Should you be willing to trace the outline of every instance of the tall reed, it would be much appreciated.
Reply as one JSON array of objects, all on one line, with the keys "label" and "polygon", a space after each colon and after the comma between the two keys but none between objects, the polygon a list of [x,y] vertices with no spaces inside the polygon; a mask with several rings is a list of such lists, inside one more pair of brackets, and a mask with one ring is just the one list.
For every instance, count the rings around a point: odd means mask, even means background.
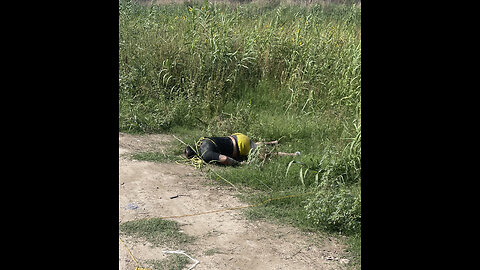
[{"label": "tall reed", "polygon": [[361,42],[359,37],[360,11],[355,6],[315,5],[308,7],[278,5],[273,7],[252,4],[234,5],[206,2],[202,3],[142,6],[126,1],[120,1],[119,33],[120,99],[121,106],[120,127],[127,130],[151,131],[168,129],[174,125],[195,124],[195,117],[211,118],[223,110],[227,102],[242,99],[246,90],[255,89],[263,80],[278,83],[275,93],[278,105],[285,111],[309,113],[321,110],[346,111],[353,112],[360,103],[360,55]]}]

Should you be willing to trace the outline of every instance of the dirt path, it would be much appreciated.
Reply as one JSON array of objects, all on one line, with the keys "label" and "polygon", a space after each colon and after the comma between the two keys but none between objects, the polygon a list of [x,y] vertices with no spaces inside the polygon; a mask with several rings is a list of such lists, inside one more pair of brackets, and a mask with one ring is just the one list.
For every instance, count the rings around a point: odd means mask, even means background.
[{"label": "dirt path", "polygon": [[[261,221],[249,221],[242,216],[241,209],[197,216],[172,219],[181,223],[181,227],[186,234],[196,236],[196,240],[189,246],[191,256],[201,262],[193,269],[263,269],[346,269],[347,261],[343,246],[335,239],[302,232],[295,228],[273,224]],[[187,214],[245,205],[232,195],[237,192],[232,188],[204,184],[212,181],[203,177],[200,172],[189,166],[170,163],[159,163],[131,160],[128,155],[141,151],[165,151],[165,143],[174,140],[171,136],[159,134],[151,135],[132,135],[119,133],[119,223],[145,218]],[[125,238],[126,243],[137,260],[142,261],[153,259],[161,260],[167,257],[161,250],[177,250],[177,247],[153,247],[148,243],[137,239]],[[134,270],[136,265],[124,247],[119,242],[119,270]],[[178,194],[186,195],[171,200],[170,197]]]}]

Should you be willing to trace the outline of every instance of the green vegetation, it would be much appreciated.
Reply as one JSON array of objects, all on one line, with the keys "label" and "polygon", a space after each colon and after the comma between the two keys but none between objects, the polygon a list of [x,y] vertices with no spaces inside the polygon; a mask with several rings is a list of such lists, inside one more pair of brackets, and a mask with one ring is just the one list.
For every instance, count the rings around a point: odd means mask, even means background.
[{"label": "green vegetation", "polygon": [[156,152],[141,152],[139,153],[135,153],[131,155],[132,158],[136,160],[143,161],[165,162],[175,160],[175,156],[169,153],[168,154],[164,153]]},{"label": "green vegetation", "polygon": [[[237,132],[246,134],[256,141],[279,140],[280,144],[265,151],[301,152],[302,156],[294,157],[252,158],[248,164],[236,168],[218,167],[214,171],[238,187],[248,187],[256,192],[241,195],[243,199],[253,203],[272,197],[309,192],[313,193],[293,198],[269,202],[263,206],[249,209],[246,213],[253,218],[271,218],[293,224],[305,230],[319,230],[348,236],[352,252],[360,255],[361,201],[361,55],[360,8],[354,5],[288,5],[277,2],[230,4],[198,2],[144,6],[121,0],[119,7],[119,131],[133,133],[174,133],[185,142],[192,145],[202,136],[222,136]],[[171,154],[143,154],[135,157],[160,161],[171,160]],[[179,144],[175,154],[181,153],[183,145]],[[216,179],[216,174],[208,173],[209,177]]]},{"label": "green vegetation", "polygon": [[185,266],[190,262],[188,258],[186,256],[177,254],[170,254],[167,259],[161,260],[148,260],[145,262],[149,265],[151,265],[152,269],[173,270],[180,270],[185,269]]},{"label": "green vegetation", "polygon": [[181,246],[193,240],[193,237],[179,231],[180,229],[179,224],[173,221],[156,218],[151,218],[149,219],[144,219],[132,221],[128,221],[123,223],[119,225],[120,232],[125,235],[144,238],[147,241],[151,243],[155,246],[160,246],[164,245],[173,246]]}]

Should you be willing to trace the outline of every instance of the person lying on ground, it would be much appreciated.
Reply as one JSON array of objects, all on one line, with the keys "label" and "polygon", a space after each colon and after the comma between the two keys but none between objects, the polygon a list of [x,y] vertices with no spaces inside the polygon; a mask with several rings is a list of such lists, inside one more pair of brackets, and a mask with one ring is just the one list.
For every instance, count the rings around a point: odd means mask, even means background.
[{"label": "person lying on ground", "polygon": [[[273,145],[278,144],[278,140],[269,142],[254,142],[247,136],[241,133],[235,133],[230,136],[224,137],[203,137],[199,142],[199,151],[198,155],[207,163],[213,162],[225,165],[230,165],[234,166],[247,159],[250,150],[262,145]],[[193,158],[197,153],[189,146],[187,146],[184,152],[184,156],[189,159]],[[296,156],[300,152],[294,153],[277,152],[274,154],[281,156]]]}]

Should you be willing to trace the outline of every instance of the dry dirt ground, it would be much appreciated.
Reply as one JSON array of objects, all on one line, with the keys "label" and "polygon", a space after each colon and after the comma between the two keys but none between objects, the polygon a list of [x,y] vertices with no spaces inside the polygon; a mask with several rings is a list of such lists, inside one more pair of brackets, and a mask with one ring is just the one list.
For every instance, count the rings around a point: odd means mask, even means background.
[{"label": "dry dirt ground", "polygon": [[[172,219],[180,224],[184,233],[197,237],[189,246],[187,254],[199,261],[194,270],[213,269],[347,269],[348,261],[344,246],[335,238],[300,231],[296,228],[260,221],[246,220],[240,209],[222,212]],[[162,134],[146,135],[134,135],[119,133],[119,223],[138,219],[188,214],[244,205],[234,196],[236,191],[232,188],[208,184],[212,182],[202,176],[201,172],[190,166],[173,163],[165,163],[138,161],[131,158],[131,153],[143,151],[167,151],[165,144],[175,139],[171,136]],[[161,260],[172,255],[162,254],[163,250],[178,250],[176,246],[155,247],[143,240],[124,236],[123,240],[141,266],[145,267],[144,262],[148,260]],[[137,266],[123,246],[119,241],[119,270],[133,270]],[[169,197],[180,194],[188,196],[180,196],[174,199]],[[185,269],[193,265],[193,262],[188,264]]]}]

